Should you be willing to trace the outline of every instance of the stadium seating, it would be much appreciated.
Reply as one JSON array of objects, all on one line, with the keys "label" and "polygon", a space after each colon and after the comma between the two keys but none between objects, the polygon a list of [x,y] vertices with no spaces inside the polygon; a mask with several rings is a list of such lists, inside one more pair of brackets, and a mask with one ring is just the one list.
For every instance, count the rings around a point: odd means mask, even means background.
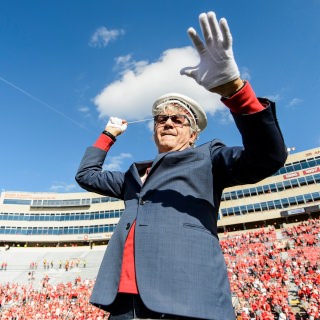
[{"label": "stadium seating", "polygon": [[[222,235],[220,241],[227,265],[235,311],[238,319],[274,320],[279,319],[287,320],[300,319],[319,319],[320,295],[320,219],[311,219],[304,222],[286,226],[281,229],[276,230],[272,227]],[[24,315],[28,314],[31,319],[68,319],[93,320],[108,319],[108,314],[92,306],[88,302],[92,287],[105,250],[105,246],[95,246],[91,249],[87,247],[76,247],[48,248],[50,247],[0,249],[0,319],[13,320],[22,320]]]}]

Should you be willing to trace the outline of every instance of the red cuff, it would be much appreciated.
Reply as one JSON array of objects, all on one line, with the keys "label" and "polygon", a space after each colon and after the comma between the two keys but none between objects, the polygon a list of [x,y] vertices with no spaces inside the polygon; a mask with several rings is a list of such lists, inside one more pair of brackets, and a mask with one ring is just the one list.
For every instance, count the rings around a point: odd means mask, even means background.
[{"label": "red cuff", "polygon": [[102,133],[96,141],[94,145],[93,146],[103,150],[105,151],[109,151],[109,150],[114,143],[114,141],[108,136]]},{"label": "red cuff", "polygon": [[259,101],[256,96],[249,82],[247,80],[246,82],[242,89],[241,89],[229,98],[221,98],[221,100],[231,111],[231,112],[239,114],[251,114],[264,110],[265,108]]}]

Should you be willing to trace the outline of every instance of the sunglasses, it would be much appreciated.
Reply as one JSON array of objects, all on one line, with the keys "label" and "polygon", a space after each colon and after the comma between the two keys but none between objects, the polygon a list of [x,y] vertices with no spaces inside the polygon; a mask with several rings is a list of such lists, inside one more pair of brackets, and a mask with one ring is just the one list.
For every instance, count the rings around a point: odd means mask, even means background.
[{"label": "sunglasses", "polygon": [[[171,120],[175,126],[183,128],[181,127],[186,126],[190,126],[191,124],[190,120],[186,115],[182,114],[176,114],[174,115],[157,115],[154,117],[154,121],[155,125],[162,125],[166,123],[168,119],[172,119]],[[189,121],[188,122],[188,124],[185,123],[185,120]]]}]

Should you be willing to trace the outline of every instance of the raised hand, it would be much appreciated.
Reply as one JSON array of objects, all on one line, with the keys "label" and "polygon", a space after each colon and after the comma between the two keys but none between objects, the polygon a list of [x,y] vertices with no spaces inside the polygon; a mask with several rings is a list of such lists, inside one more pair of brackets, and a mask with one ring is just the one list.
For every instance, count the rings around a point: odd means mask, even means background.
[{"label": "raised hand", "polygon": [[180,73],[192,78],[203,87],[210,91],[216,91],[212,89],[228,83],[238,78],[240,74],[234,58],[232,47],[232,38],[226,18],[221,18],[219,23],[214,12],[209,12],[207,13],[202,13],[199,17],[200,26],[203,33],[204,43],[200,38],[196,31],[192,27],[188,29],[188,34],[192,41],[194,46],[198,53],[200,58],[200,61],[198,65],[193,67],[186,67],[181,69]]},{"label": "raised hand", "polygon": [[112,135],[117,136],[123,133],[127,128],[127,123],[125,120],[115,117],[110,117],[108,122],[105,128],[105,130],[112,134]]}]

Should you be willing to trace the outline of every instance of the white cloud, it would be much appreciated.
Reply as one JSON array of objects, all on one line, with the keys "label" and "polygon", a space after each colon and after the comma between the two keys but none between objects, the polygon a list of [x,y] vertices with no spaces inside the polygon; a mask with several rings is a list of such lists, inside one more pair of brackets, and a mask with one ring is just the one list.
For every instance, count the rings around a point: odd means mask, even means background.
[{"label": "white cloud", "polygon": [[251,79],[251,75],[249,69],[245,67],[242,67],[241,70],[241,77],[243,80],[247,80],[250,81]]},{"label": "white cloud", "polygon": [[219,110],[219,120],[220,124],[225,125],[229,125],[230,123],[234,123],[234,119],[228,108],[223,108],[225,109]]},{"label": "white cloud", "polygon": [[293,98],[289,103],[289,107],[292,107],[302,103],[303,102],[302,99],[298,98]]},{"label": "white cloud", "polygon": [[122,64],[126,65],[130,60],[131,62],[132,57],[129,53],[128,55],[122,56],[117,57],[115,60],[117,64]]},{"label": "white cloud", "polygon": [[116,58],[115,57],[116,66],[122,68],[130,68],[132,65],[132,56],[129,54],[124,56],[120,56]]},{"label": "white cloud", "polygon": [[63,182],[59,183],[58,183],[51,186],[50,189],[51,190],[54,192],[71,192],[71,191],[76,189],[76,185],[74,184],[67,184]]},{"label": "white cloud", "polygon": [[89,113],[90,112],[90,108],[86,106],[83,105],[78,107],[79,112],[84,113]]},{"label": "white cloud", "polygon": [[120,153],[120,155],[118,156],[109,157],[107,158],[107,162],[104,166],[103,169],[105,170],[114,171],[118,171],[122,170],[122,165],[125,159],[132,158],[132,155],[129,153]]},{"label": "white cloud", "polygon": [[180,69],[186,66],[194,66],[199,62],[198,53],[191,47],[171,49],[164,51],[161,56],[157,61],[151,63],[147,61],[133,61],[130,55],[121,57],[116,60],[117,64],[125,67],[119,73],[119,78],[112,83],[108,84],[94,99],[100,118],[111,116],[116,116],[124,118],[127,120],[136,120],[150,117],[152,104],[158,96],[170,92],[177,92],[185,94],[198,101],[206,111],[212,114],[217,110],[223,107],[218,95],[209,92],[197,84],[193,79],[180,75]]},{"label": "white cloud", "polygon": [[268,99],[274,102],[278,102],[282,99],[280,95],[278,93],[277,95],[273,95],[267,96]]},{"label": "white cloud", "polygon": [[123,29],[115,30],[117,29],[110,30],[105,27],[99,27],[94,33],[91,37],[89,44],[90,46],[95,47],[106,47],[110,41],[114,40],[119,36],[124,34],[125,33]]}]

